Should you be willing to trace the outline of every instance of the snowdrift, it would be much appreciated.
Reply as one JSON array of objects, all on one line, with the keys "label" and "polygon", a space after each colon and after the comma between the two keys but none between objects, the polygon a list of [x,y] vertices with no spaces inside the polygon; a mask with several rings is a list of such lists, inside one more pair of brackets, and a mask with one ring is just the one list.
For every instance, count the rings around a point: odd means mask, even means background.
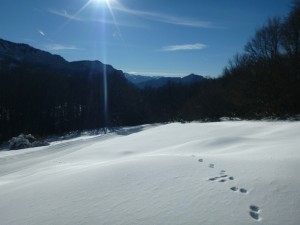
[{"label": "snowdrift", "polygon": [[300,122],[253,122],[238,121],[234,122],[173,124],[154,126],[143,126],[105,135],[65,142],[53,143],[49,146],[16,151],[0,151],[0,225],[21,225],[25,224],[36,225],[80,225],[84,224],[95,225],[213,225],[246,225],[250,224],[279,225],[295,225],[300,223],[300,182],[298,173],[300,168]]}]

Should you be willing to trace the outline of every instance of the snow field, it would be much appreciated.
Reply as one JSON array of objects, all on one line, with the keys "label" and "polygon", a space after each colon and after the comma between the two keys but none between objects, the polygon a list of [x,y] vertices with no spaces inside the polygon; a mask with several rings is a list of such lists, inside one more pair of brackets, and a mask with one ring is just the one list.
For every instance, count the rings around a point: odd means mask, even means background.
[{"label": "snow field", "polygon": [[300,220],[300,181],[297,177],[300,166],[299,136],[300,122],[239,122],[170,124],[150,127],[145,126],[136,129],[137,133],[125,132],[121,135],[113,134],[106,136],[55,144],[47,147],[22,151],[0,152],[0,224],[7,225],[71,224],[144,225],[169,225],[195,224],[208,225],[217,224],[228,225],[236,224],[297,225]]}]

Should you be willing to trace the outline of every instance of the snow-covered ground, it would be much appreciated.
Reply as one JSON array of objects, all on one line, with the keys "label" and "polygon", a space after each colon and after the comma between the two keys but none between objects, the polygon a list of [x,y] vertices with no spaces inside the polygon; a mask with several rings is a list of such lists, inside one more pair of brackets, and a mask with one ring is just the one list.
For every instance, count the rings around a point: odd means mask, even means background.
[{"label": "snow-covered ground", "polygon": [[121,132],[108,134],[65,142],[57,142],[45,147],[24,150],[0,152],[0,225],[9,225],[145,225],[245,225],[252,224],[275,225],[300,225],[300,122],[255,122],[237,121],[235,122],[171,124],[155,126],[147,126],[125,129]]}]

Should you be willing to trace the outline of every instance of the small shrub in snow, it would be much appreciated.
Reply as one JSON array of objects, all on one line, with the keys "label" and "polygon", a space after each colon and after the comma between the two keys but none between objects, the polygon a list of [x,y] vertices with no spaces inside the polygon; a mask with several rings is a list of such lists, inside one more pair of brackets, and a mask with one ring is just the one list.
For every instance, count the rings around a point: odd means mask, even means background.
[{"label": "small shrub in snow", "polygon": [[31,143],[35,142],[36,140],[36,139],[33,135],[29,134],[24,136],[26,137],[25,138]]},{"label": "small shrub in snow", "polygon": [[9,142],[9,148],[12,150],[22,149],[31,147],[31,144],[29,140],[25,138],[24,134],[21,134],[17,137],[13,137]]},{"label": "small shrub in snow", "polygon": [[21,134],[17,137],[13,137],[10,141],[9,139],[9,149],[12,150],[16,150],[21,149],[28,148],[32,147],[45,146],[49,145],[49,143],[44,141],[37,141],[35,137],[33,135],[29,134],[27,135]]}]

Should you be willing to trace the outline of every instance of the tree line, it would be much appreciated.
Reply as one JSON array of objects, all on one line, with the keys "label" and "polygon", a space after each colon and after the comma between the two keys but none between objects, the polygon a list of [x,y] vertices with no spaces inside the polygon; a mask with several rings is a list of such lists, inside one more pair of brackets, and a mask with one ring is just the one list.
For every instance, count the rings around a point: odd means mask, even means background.
[{"label": "tree line", "polygon": [[23,62],[12,64],[10,60],[1,59],[0,88],[0,143],[20,133],[30,133],[42,136],[62,133],[75,130],[93,129],[110,126],[125,126],[157,122],[190,121],[196,120],[207,121],[216,121],[223,117],[239,117],[243,119],[280,118],[284,119],[291,116],[296,116],[300,114],[300,1],[295,1],[288,15],[284,18],[275,17],[268,20],[266,24],[258,30],[245,46],[244,52],[237,54],[231,59],[220,77],[189,85],[176,84],[171,82],[160,88],[153,88],[139,89],[126,80],[122,71],[114,70],[107,68],[107,73],[92,73],[88,70],[74,72],[59,70],[44,65],[35,65]]},{"label": "tree line", "polygon": [[220,80],[225,86],[226,97],[232,104],[230,112],[240,116],[255,117],[285,117],[298,114],[300,110],[300,92],[300,1],[294,1],[293,6],[288,15],[284,18],[275,17],[268,20],[264,26],[260,28],[246,45],[243,53],[235,55],[224,70],[224,73]]}]

